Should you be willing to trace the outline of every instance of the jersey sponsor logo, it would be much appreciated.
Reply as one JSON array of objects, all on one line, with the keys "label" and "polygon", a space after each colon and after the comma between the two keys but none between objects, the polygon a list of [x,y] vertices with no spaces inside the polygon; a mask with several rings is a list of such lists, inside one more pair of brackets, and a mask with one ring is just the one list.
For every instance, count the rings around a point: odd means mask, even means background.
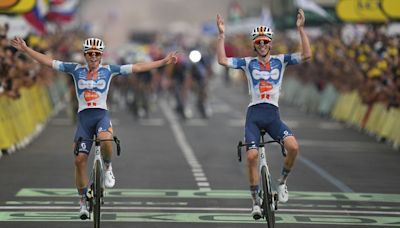
[{"label": "jersey sponsor logo", "polygon": [[94,80],[82,80],[82,79],[78,81],[78,89],[89,89],[96,88],[101,90],[105,88],[106,86],[106,81],[104,80],[92,81]]},{"label": "jersey sponsor logo", "polygon": [[264,80],[260,80],[259,84],[259,88],[260,98],[263,99],[270,99],[270,94],[266,93],[269,91],[273,89],[273,85],[269,82]]},{"label": "jersey sponsor logo", "polygon": [[274,69],[270,71],[262,71],[255,69],[252,71],[252,75],[254,79],[259,80],[267,80],[271,79],[274,80],[278,80],[280,76],[280,71],[278,69]]},{"label": "jersey sponsor logo", "polygon": [[84,98],[86,102],[92,101],[99,98],[100,97],[98,93],[95,91],[91,90],[88,90],[84,91]]}]

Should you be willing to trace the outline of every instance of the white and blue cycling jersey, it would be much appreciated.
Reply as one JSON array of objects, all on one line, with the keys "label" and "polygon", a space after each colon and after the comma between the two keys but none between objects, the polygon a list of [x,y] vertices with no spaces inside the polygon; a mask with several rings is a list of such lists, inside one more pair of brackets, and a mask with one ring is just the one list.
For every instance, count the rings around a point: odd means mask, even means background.
[{"label": "white and blue cycling jersey", "polygon": [[67,73],[72,76],[74,81],[76,93],[79,105],[78,112],[86,109],[93,108],[98,108],[107,110],[107,106],[106,101],[109,88],[112,77],[118,75],[127,75],[132,73],[132,65],[101,65],[94,71],[90,72],[87,65],[83,65],[76,63],[65,62],[54,60],[52,66],[55,70]]},{"label": "white and blue cycling jersey", "polygon": [[228,58],[228,67],[231,68],[244,70],[248,81],[249,92],[251,99],[249,106],[262,103],[268,103],[278,107],[278,103],[282,81],[283,76],[286,66],[301,63],[301,53],[294,53],[292,54],[271,55],[269,61],[265,64],[258,61],[257,57],[234,58]]}]

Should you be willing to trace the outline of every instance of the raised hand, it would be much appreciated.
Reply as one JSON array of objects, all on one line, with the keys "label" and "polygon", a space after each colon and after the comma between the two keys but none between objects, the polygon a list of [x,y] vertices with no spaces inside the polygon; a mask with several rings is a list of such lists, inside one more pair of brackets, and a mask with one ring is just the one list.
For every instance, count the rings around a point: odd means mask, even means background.
[{"label": "raised hand", "polygon": [[301,9],[299,9],[298,12],[297,16],[297,20],[296,24],[297,28],[299,28],[304,27],[305,21],[304,11]]},{"label": "raised hand", "polygon": [[217,15],[217,19],[216,21],[218,29],[220,34],[223,34],[224,32],[225,27],[224,25],[224,21],[222,17],[218,14]]},{"label": "raised hand", "polygon": [[18,50],[21,51],[25,52],[27,48],[27,46],[24,40],[20,37],[15,37],[15,38],[11,40],[11,45]]},{"label": "raised hand", "polygon": [[168,54],[164,59],[164,61],[165,65],[172,64],[176,64],[178,59],[177,55],[177,51],[173,52],[168,53]]}]

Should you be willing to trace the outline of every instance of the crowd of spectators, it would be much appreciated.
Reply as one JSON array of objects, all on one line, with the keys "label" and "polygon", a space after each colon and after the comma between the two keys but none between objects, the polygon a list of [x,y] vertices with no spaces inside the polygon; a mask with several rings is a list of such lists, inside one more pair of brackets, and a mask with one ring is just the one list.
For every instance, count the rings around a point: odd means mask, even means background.
[{"label": "crowd of spectators", "polygon": [[[18,99],[20,96],[20,90],[24,87],[29,87],[36,83],[41,83],[47,85],[51,84],[54,78],[54,71],[47,67],[43,67],[39,64],[35,64],[32,59],[25,54],[17,51],[14,47],[11,46],[10,41],[13,38],[7,36],[9,29],[8,24],[0,24],[0,96],[6,96],[13,99]],[[77,43],[77,35],[73,35],[65,36],[65,33],[60,32],[53,35],[49,35],[39,36],[31,34],[24,38],[29,46],[30,46],[42,53],[50,54],[55,58],[65,58],[70,56],[75,50],[73,47],[80,47]]]},{"label": "crowd of spectators", "polygon": [[344,27],[330,28],[320,37],[312,41],[313,54],[313,58],[310,63],[302,65],[295,69],[297,75],[304,80],[314,83],[319,90],[323,90],[326,83],[332,83],[339,92],[358,91],[363,103],[370,106],[377,102],[381,102],[385,104],[387,108],[396,107],[400,107],[400,68],[399,47],[400,36],[396,35],[386,35],[386,25],[374,26],[367,26],[367,30],[361,39],[355,39],[346,43],[342,36]]}]

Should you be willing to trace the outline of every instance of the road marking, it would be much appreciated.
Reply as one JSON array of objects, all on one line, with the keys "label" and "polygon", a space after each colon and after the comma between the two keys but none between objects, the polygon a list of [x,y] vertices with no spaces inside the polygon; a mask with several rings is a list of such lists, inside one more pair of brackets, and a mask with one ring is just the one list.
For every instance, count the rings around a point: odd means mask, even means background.
[{"label": "road marking", "polygon": [[[339,204],[321,204],[320,202],[316,203],[287,203],[279,205],[279,212],[283,207],[288,209],[293,208],[304,208],[308,209],[312,208],[317,209],[332,209],[355,210],[369,210],[400,211],[400,206],[378,205],[355,205],[354,203],[346,204],[343,201]],[[188,206],[190,203],[183,201],[127,201],[125,198],[124,201],[105,201],[103,205],[110,206],[170,206]],[[30,200],[26,201],[6,201],[4,205],[11,206],[55,206],[62,205],[64,206],[71,205],[75,206],[77,204],[76,200],[63,201],[39,200],[35,201]]]},{"label": "road marking", "polygon": [[[178,144],[181,149],[186,160],[191,167],[195,179],[199,174],[202,174],[202,177],[206,178],[202,168],[193,150],[189,144],[183,131],[182,128],[178,122],[176,117],[164,100],[160,100],[160,106],[168,121],[171,127],[173,133]],[[207,180],[203,181],[197,181],[195,180],[200,190],[205,190],[203,191],[211,190],[210,184]]]},{"label": "road marking", "polygon": [[[104,210],[116,211],[117,210],[133,210],[166,211],[212,211],[235,212],[249,212],[249,208],[236,208],[228,207],[230,208],[218,207],[161,207],[155,207],[133,206],[102,206],[101,209]],[[314,213],[344,214],[348,214],[381,215],[400,215],[400,211],[379,211],[357,210],[346,210],[308,209],[294,209],[280,208],[277,213],[283,212]],[[75,210],[79,209],[78,205],[74,206],[0,206],[0,210]]]},{"label": "road marking", "polygon": [[352,189],[335,177],[316,164],[309,160],[303,156],[298,156],[299,161],[303,162],[307,166],[313,170],[319,175],[335,186],[340,190],[343,192],[354,192]]},{"label": "road marking", "polygon": [[[222,189],[207,191],[196,190],[168,189],[106,189],[106,197],[133,198],[145,197],[146,198],[199,198],[222,199],[249,199],[249,195],[247,190],[238,190]],[[377,202],[400,203],[400,194],[363,193],[345,192],[328,192],[294,191],[290,191],[290,199],[292,202],[297,200],[318,201],[331,201],[348,202],[352,201],[365,202]],[[70,188],[23,188],[15,195],[18,197],[59,197],[68,198],[72,197],[76,198],[76,189]]]},{"label": "road marking", "polygon": [[164,120],[160,118],[147,118],[149,119],[145,118],[147,119],[139,119],[138,122],[140,125],[147,126],[163,126],[164,124]]},{"label": "road marking", "polygon": [[[164,202],[144,201],[106,201],[105,200],[104,205],[109,206],[127,206],[125,205],[134,206],[140,206],[144,205],[149,206],[187,206],[188,202],[177,201],[171,202],[166,201],[168,202],[162,201]],[[4,204],[8,205],[12,205],[14,206],[21,205],[47,205],[45,206],[54,205],[77,205],[77,201],[44,201],[40,200],[42,201],[8,201]]]},{"label": "road marking", "polygon": [[[140,212],[104,212],[101,216],[102,222],[171,222],[178,223],[182,222],[187,223],[224,223],[247,224],[265,224],[265,220],[254,221],[249,214],[249,212],[245,213],[162,213]],[[400,227],[400,216],[367,216],[335,215],[320,215],[298,214],[282,214],[278,213],[276,216],[276,223],[297,224],[316,224],[321,225],[326,224],[349,225],[382,226],[389,226]],[[5,221],[9,222],[14,221],[35,221],[56,222],[60,221],[73,222],[82,222],[78,217],[76,212],[49,212],[45,211],[41,212],[28,212],[18,211],[16,212],[0,212],[0,221]],[[86,221],[87,224],[92,221]]]}]

